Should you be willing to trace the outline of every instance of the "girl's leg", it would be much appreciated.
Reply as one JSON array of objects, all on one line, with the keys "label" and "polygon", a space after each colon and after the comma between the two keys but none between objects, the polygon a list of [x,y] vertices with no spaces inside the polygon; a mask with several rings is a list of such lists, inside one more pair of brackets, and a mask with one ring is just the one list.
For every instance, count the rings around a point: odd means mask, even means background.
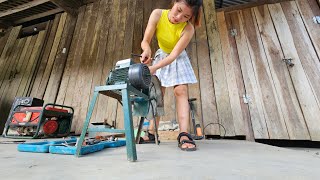
[{"label": "girl's leg", "polygon": [[[176,98],[176,108],[179,124],[180,132],[188,132],[189,124],[189,112],[188,93],[188,87],[185,83],[184,85],[178,85],[174,87],[174,94]],[[182,148],[191,148],[195,147],[195,145],[187,143],[186,143],[182,145]],[[188,140],[189,139],[185,136],[182,136],[180,140],[180,141],[184,140]]]},{"label": "girl's leg", "polygon": [[[152,134],[154,134],[154,120],[150,120],[149,128],[148,132]],[[158,116],[156,116],[157,129],[159,127],[160,117]],[[165,87],[161,87],[162,95],[164,98],[165,91]],[[143,136],[142,138],[147,141],[148,140],[149,140],[148,136]]]}]

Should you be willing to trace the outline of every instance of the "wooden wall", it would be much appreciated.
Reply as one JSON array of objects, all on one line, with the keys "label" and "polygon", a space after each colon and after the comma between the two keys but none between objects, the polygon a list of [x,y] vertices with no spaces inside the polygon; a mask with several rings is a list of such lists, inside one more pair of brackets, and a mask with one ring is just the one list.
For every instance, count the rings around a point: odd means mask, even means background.
[{"label": "wooden wall", "polygon": [[36,35],[20,38],[19,37],[21,26],[12,28],[5,36],[0,39],[0,67],[1,71],[0,75],[0,113],[0,129],[3,129],[14,98],[17,97],[31,96],[43,99],[47,102],[54,102],[58,91],[66,60],[72,38],[75,22],[76,24],[76,18],[63,14],[56,15],[55,19],[47,22],[46,30],[41,31]]},{"label": "wooden wall", "polygon": [[[319,25],[313,23],[312,17],[320,13],[319,7],[316,1],[312,0],[297,0],[262,6],[231,12],[219,12],[217,16],[225,65],[225,69],[231,70],[231,66],[237,69],[241,69],[245,89],[245,93],[250,99],[248,104],[250,117],[255,139],[278,139],[307,140],[320,141],[320,136],[319,120],[320,106],[319,102],[320,96],[319,90],[320,74],[319,52],[320,40],[318,36],[320,32]],[[291,58],[295,66],[290,67],[282,60],[286,58]],[[233,77],[228,78],[228,84],[232,83]]]},{"label": "wooden wall", "polygon": [[[202,26],[197,29],[194,37],[188,47],[187,51],[199,82],[189,86],[189,97],[196,97],[196,120],[203,125],[206,135],[246,136],[248,140],[262,139],[320,140],[320,119],[316,119],[320,109],[319,99],[320,95],[319,86],[320,74],[319,55],[320,51],[319,26],[312,22],[312,17],[320,14],[316,0],[298,0],[240,10],[231,12],[215,12],[213,1],[209,0],[204,0],[204,10]],[[129,58],[131,53],[141,53],[140,45],[149,15],[154,8],[168,8],[168,1],[132,0],[101,0],[81,7],[77,19],[61,14],[48,24],[47,30],[43,32],[46,42],[41,44],[42,50],[30,71],[30,81],[21,89],[15,82],[20,82],[17,77],[12,78],[10,74],[1,71],[0,82],[6,86],[1,85],[1,109],[9,110],[13,99],[18,94],[13,92],[23,91],[20,95],[44,98],[46,102],[61,104],[74,107],[75,113],[72,129],[76,134],[80,133],[83,125],[94,86],[105,84],[106,77],[117,61]],[[123,115],[121,106],[116,100],[103,96],[99,96],[93,115],[92,122],[101,122],[106,121],[110,124],[115,123],[119,127],[123,127]],[[20,61],[10,55],[14,62],[4,60],[13,47],[19,52],[18,47],[24,47],[29,38],[30,43],[36,37],[28,37],[24,40],[16,40],[17,32],[19,27],[15,27],[5,36],[0,39],[0,50],[1,56],[0,67],[14,67]],[[168,88],[165,97],[165,106],[166,116],[162,117],[163,121],[176,120],[175,102],[172,88]],[[292,58],[295,65],[291,68],[284,63],[283,58]],[[157,48],[155,38],[152,43],[153,53]],[[18,57],[30,59],[18,53]],[[11,86],[17,89],[11,92]],[[1,123],[6,120],[2,116]]]}]

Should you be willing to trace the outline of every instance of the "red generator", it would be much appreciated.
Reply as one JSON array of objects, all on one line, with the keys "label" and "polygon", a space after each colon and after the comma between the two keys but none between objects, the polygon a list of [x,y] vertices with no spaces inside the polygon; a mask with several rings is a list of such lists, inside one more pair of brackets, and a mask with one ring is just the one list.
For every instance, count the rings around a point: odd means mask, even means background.
[{"label": "red generator", "polygon": [[42,138],[65,137],[69,135],[71,127],[73,115],[74,111],[72,107],[55,104],[47,104],[42,107],[43,100],[38,99],[30,97],[20,97],[15,99],[6,123],[5,128],[3,133],[4,137],[17,138]]}]

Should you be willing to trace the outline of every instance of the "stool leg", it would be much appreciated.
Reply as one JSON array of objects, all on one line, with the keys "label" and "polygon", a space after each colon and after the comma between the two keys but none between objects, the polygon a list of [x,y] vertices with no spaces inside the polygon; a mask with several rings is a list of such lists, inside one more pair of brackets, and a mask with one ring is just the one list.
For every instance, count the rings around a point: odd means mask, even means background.
[{"label": "stool leg", "polygon": [[124,119],[125,131],[126,141],[127,155],[127,159],[130,161],[135,161],[137,160],[136,145],[134,139],[134,131],[133,127],[131,103],[129,98],[129,93],[127,89],[123,89],[121,90],[122,94],[122,99],[123,107]]},{"label": "stool leg", "polygon": [[85,137],[89,124],[95,104],[97,99],[98,93],[99,92],[95,91],[92,99],[90,103],[89,109],[87,113],[86,119],[83,126],[81,135],[78,141],[77,142],[76,156],[79,157],[81,154],[82,143],[83,143]]},{"label": "stool leg", "polygon": [[140,139],[142,127],[143,127],[144,117],[141,117],[140,120],[138,129],[136,137],[136,144],[139,144],[140,143]]}]

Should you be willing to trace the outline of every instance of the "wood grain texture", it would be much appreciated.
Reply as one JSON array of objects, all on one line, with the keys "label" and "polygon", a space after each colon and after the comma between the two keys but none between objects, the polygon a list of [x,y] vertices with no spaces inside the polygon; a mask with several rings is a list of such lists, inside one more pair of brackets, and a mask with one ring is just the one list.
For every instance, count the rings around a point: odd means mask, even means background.
[{"label": "wood grain texture", "polygon": [[281,114],[283,115],[289,135],[289,139],[310,139],[310,138],[298,100],[295,93],[291,78],[285,63],[282,60],[284,57],[276,32],[274,28],[272,20],[268,10],[267,6],[262,6],[254,8],[255,16],[257,20],[258,25],[260,34],[264,47],[266,54],[268,60],[269,66],[278,96],[281,109]]},{"label": "wood grain texture", "polygon": [[[282,7],[290,28],[292,34],[295,38],[293,39],[299,56],[302,60],[301,62],[306,73],[319,107],[320,107],[320,63],[319,58],[316,51],[317,47],[312,43],[312,35],[308,33],[308,29],[305,25],[297,7],[295,2],[286,2],[281,5]],[[316,39],[315,43],[319,44]]]},{"label": "wood grain texture", "polygon": [[60,88],[57,96],[56,103],[59,104],[64,104],[68,106],[70,106],[69,102],[65,103],[64,103],[66,98],[66,94],[69,86],[69,82],[72,77],[72,74],[76,71],[77,67],[79,67],[77,62],[74,58],[74,55],[76,50],[77,44],[79,41],[79,36],[81,28],[82,21],[84,17],[85,10],[85,6],[84,6],[79,9],[79,13],[77,17],[74,33],[72,37],[72,41],[71,44],[70,49],[68,52],[68,54],[66,62],[66,66],[64,70],[62,79],[60,84]]},{"label": "wood grain texture", "polygon": [[312,20],[312,19],[314,16],[318,16],[320,14],[320,10],[319,6],[316,5],[314,0],[306,1],[301,1],[297,0],[299,1],[295,1],[296,3],[302,18],[305,26],[310,37],[312,45],[316,51],[317,56],[318,60],[320,56],[320,35],[319,37],[320,31],[319,24],[314,23]]},{"label": "wood grain texture", "polygon": [[[106,84],[105,83],[106,76],[103,77],[104,82],[100,80],[102,80],[104,65],[105,67],[105,60],[107,44],[108,37],[111,24],[110,20],[111,16],[111,7],[113,2],[111,1],[100,1],[99,15],[98,16],[96,27],[98,27],[97,25],[101,24],[101,28],[99,34],[97,34],[97,38],[99,39],[97,50],[97,55],[96,60],[92,60],[94,61],[94,66],[95,72],[93,76],[93,82],[91,87],[90,98],[90,102],[93,95],[93,93],[95,86],[98,86]],[[98,117],[98,115],[102,115],[104,111],[98,110],[100,104],[96,103],[93,114],[92,115],[92,122],[104,122],[104,117]],[[97,102],[99,102],[99,100],[104,96],[99,96]],[[107,104],[106,100],[103,104]]]},{"label": "wood grain texture", "polygon": [[247,97],[250,97],[249,106],[251,121],[255,139],[268,139],[269,137],[268,131],[264,114],[262,103],[262,97],[260,92],[257,87],[258,87],[257,82],[258,84],[256,77],[253,75],[254,73],[251,61],[250,53],[248,47],[243,25],[243,20],[242,15],[240,11],[237,11],[230,14],[232,21],[233,27],[237,33],[235,37],[237,47],[239,55],[239,59],[241,66],[244,81],[246,92]]},{"label": "wood grain texture", "polygon": [[[108,6],[112,6],[109,16],[110,17],[108,22],[110,26],[108,29],[108,33],[105,52],[104,63],[104,64],[100,81],[101,85],[106,84],[106,79],[108,76],[110,71],[113,67],[113,63],[116,45],[116,40],[117,36],[115,34],[116,31],[118,26],[118,15],[117,11],[118,11],[120,7],[120,3],[117,1],[110,1],[111,4],[108,4]],[[98,100],[97,103],[97,113],[95,119],[96,122],[105,122],[110,124],[114,121],[116,117],[116,113],[112,114],[114,116],[109,116],[108,112],[109,113],[116,112],[114,111],[110,111],[111,106],[110,105],[110,99],[113,99],[106,96],[100,95]]]},{"label": "wood grain texture", "polygon": [[[211,63],[211,58],[209,57],[214,54],[209,54],[211,49],[209,49],[209,45],[207,39],[207,34],[204,17],[203,15],[202,18],[203,20],[201,26],[196,30],[197,50],[197,54],[199,70],[199,74],[200,80],[199,78],[201,97],[202,109],[203,115],[204,133],[206,135],[224,135],[223,129],[216,123],[221,123],[218,117],[217,107],[215,94],[214,87],[215,85],[213,81]],[[231,131],[227,133],[232,133]],[[214,29],[209,29],[212,30]],[[213,41],[215,40],[210,40]]]},{"label": "wood grain texture", "polygon": [[[188,87],[189,98],[196,98],[197,100],[193,102],[194,108],[195,106],[194,113],[195,123],[198,124],[200,124],[203,129],[202,111],[200,110],[202,109],[201,104],[200,83],[199,85],[199,71],[197,53],[197,48],[196,37],[194,36],[188,46],[186,50],[190,59],[190,61],[196,77],[198,81],[198,83],[194,84],[190,84]],[[193,132],[194,128],[191,123],[192,123],[192,120],[190,115],[190,131]]]},{"label": "wood grain texture", "polygon": [[284,53],[284,58],[291,58],[295,61],[292,63],[296,64],[291,68],[289,67],[290,76],[293,82],[296,93],[299,100],[300,104],[310,135],[312,140],[319,140],[319,132],[317,128],[317,124],[319,124],[317,116],[320,112],[318,105],[310,84],[309,83],[308,78],[304,69],[303,70],[302,61],[298,54],[296,45],[287,20],[283,10],[280,4],[276,4],[272,5],[268,5],[269,10],[277,33],[279,38],[282,49]]},{"label": "wood grain texture", "polygon": [[210,9],[215,6],[212,1],[206,0],[204,3],[204,9],[205,19],[206,23],[202,25],[205,26],[207,31],[201,33],[207,33],[209,47],[210,61],[211,64],[213,81],[214,85],[215,97],[219,121],[226,129],[226,136],[234,136],[235,132],[230,101],[228,87],[223,60],[223,56],[221,46],[221,42],[219,34],[218,26],[217,21],[217,16],[215,12]]},{"label": "wood grain texture", "polygon": [[95,51],[96,43],[97,39],[95,39],[96,30],[95,27],[99,10],[99,6],[100,2],[99,1],[95,2],[94,1],[91,11],[89,9],[88,13],[89,17],[88,30],[84,44],[84,48],[81,55],[80,61],[80,65],[78,74],[76,82],[76,88],[74,92],[73,101],[76,105],[75,111],[78,118],[75,133],[81,133],[88,109],[89,101],[89,95],[91,91],[92,78],[94,73],[92,59],[90,59]]},{"label": "wood grain texture", "polygon": [[232,112],[233,124],[235,131],[235,135],[247,135],[244,124],[245,120],[242,118],[244,117],[239,115],[242,114],[241,103],[240,99],[241,95],[238,91],[237,82],[235,71],[235,68],[233,64],[232,54],[232,50],[229,42],[228,31],[225,17],[224,12],[221,12],[217,13],[217,22],[219,29],[219,33],[222,43],[222,48],[223,60],[225,69],[227,84],[228,91],[230,99],[231,110]]},{"label": "wood grain texture", "polygon": [[[254,136],[251,119],[248,104],[244,103],[243,95],[245,95],[246,91],[244,83],[244,78],[242,72],[242,68],[240,64],[239,54],[238,51],[237,47],[236,40],[232,34],[230,33],[232,29],[234,29],[233,24],[232,26],[232,21],[230,13],[225,13],[226,24],[227,28],[228,40],[222,40],[222,42],[224,42],[229,45],[229,50],[231,54],[230,56],[232,63],[231,63],[234,75],[235,75],[238,94],[238,97],[240,102],[241,114],[237,114],[237,116],[242,116],[243,123],[244,127],[243,128],[245,132],[246,138],[246,139],[250,141],[254,141]],[[235,124],[235,129],[240,128],[242,127],[237,127]]]},{"label": "wood grain texture", "polygon": [[254,74],[253,75],[257,78],[259,91],[261,92],[261,96],[263,101],[264,113],[270,138],[273,139],[289,139],[288,134],[279,104],[279,102],[273,82],[269,67],[263,46],[258,31],[257,27],[256,20],[253,16],[251,8],[247,10],[243,10],[244,27],[248,46],[251,57],[253,70]]},{"label": "wood grain texture", "polygon": [[32,88],[30,94],[30,96],[42,99],[44,94],[43,93],[39,93],[40,85],[42,81],[43,75],[44,75],[47,64],[51,50],[55,37],[58,27],[61,15],[56,15],[55,17],[49,24],[47,31],[48,36],[46,38],[46,42],[40,61],[40,63],[37,70]]},{"label": "wood grain texture", "polygon": [[56,103],[56,101],[59,89],[61,85],[61,81],[63,73],[65,72],[65,68],[67,59],[67,56],[69,52],[73,34],[75,29],[76,19],[77,18],[68,14],[66,20],[61,39],[58,48],[54,63],[53,65],[52,72],[49,79],[46,92],[44,98],[50,103]]}]

